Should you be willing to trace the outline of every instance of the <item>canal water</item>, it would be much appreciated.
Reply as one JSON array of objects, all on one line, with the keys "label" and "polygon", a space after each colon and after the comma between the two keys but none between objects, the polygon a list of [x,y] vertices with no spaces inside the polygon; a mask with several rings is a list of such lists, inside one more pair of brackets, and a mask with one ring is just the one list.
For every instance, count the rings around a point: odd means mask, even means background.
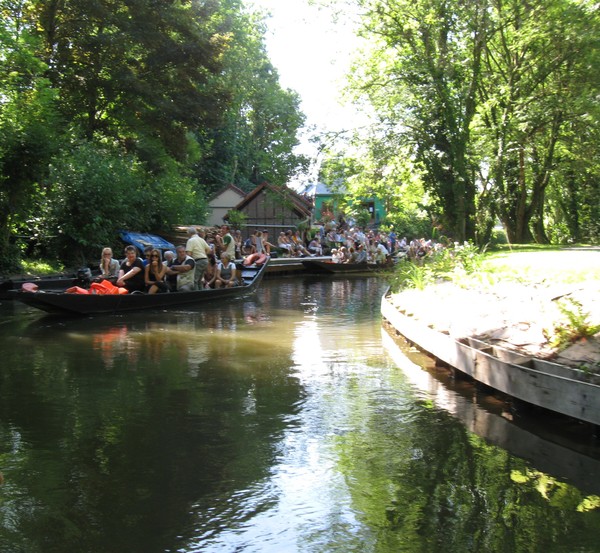
[{"label": "canal water", "polygon": [[0,553],[87,553],[220,552],[224,553],[569,552],[600,552],[600,456],[596,439],[579,427],[543,416],[518,417],[502,402],[436,370],[428,359],[400,342],[380,323],[379,302],[387,283],[379,278],[325,279],[267,279],[254,298],[191,309],[78,319],[50,318],[28,307],[3,303],[0,312]]}]

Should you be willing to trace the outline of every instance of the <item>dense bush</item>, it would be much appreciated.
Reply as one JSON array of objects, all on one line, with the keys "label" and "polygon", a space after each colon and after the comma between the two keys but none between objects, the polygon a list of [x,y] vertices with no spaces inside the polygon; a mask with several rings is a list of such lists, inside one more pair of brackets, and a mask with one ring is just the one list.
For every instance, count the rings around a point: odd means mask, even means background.
[{"label": "dense bush", "polygon": [[40,239],[47,252],[69,264],[80,264],[96,257],[103,246],[110,245],[115,246],[119,229],[159,232],[169,230],[175,222],[199,220],[205,216],[205,203],[197,199],[192,180],[182,177],[176,172],[156,177],[146,171],[142,163],[113,145],[84,142],[78,148],[55,159],[50,172],[50,182],[45,192],[46,211],[42,220],[51,222],[52,231],[41,234]]}]

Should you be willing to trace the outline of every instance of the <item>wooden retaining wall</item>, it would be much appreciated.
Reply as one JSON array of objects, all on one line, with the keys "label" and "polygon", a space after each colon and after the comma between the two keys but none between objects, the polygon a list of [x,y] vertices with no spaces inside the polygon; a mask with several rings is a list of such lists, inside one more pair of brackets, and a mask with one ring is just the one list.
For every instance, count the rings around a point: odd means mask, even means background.
[{"label": "wooden retaining wall", "polygon": [[499,391],[529,403],[596,425],[600,425],[600,387],[597,376],[586,375],[583,371],[562,365],[539,360],[474,340],[461,341],[432,329],[421,322],[400,312],[384,294],[381,303],[381,314],[402,336],[433,356],[478,381]]}]

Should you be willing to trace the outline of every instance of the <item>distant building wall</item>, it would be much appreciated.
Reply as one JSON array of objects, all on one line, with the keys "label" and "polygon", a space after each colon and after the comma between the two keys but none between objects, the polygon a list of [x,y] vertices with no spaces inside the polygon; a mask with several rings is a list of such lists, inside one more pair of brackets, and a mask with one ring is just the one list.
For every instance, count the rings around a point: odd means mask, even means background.
[{"label": "distant building wall", "polygon": [[227,213],[229,211],[235,208],[244,197],[244,193],[236,188],[232,187],[227,187],[221,191],[208,202],[210,213],[207,220],[207,226],[218,226],[223,224],[223,218]]},{"label": "distant building wall", "polygon": [[264,182],[249,193],[235,208],[245,214],[247,218],[241,234],[249,234],[256,230],[268,229],[271,242],[275,243],[279,232],[296,228],[299,223],[310,224],[311,210],[305,199],[300,197],[292,191],[281,187],[275,187]]}]

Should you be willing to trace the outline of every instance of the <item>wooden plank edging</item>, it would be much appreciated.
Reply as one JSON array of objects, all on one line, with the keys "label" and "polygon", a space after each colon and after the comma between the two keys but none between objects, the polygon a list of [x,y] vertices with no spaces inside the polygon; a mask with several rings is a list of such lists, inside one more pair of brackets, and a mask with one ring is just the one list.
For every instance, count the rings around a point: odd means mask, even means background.
[{"label": "wooden plank edging", "polygon": [[386,292],[381,299],[381,314],[402,336],[433,356],[478,381],[499,391],[532,404],[590,423],[600,425],[600,385],[581,380],[581,371],[562,365],[545,362],[538,363],[535,359],[516,355],[518,362],[503,360],[489,352],[495,348],[490,347],[486,348],[480,342],[476,347],[430,328],[423,323],[400,312],[391,302]]}]

